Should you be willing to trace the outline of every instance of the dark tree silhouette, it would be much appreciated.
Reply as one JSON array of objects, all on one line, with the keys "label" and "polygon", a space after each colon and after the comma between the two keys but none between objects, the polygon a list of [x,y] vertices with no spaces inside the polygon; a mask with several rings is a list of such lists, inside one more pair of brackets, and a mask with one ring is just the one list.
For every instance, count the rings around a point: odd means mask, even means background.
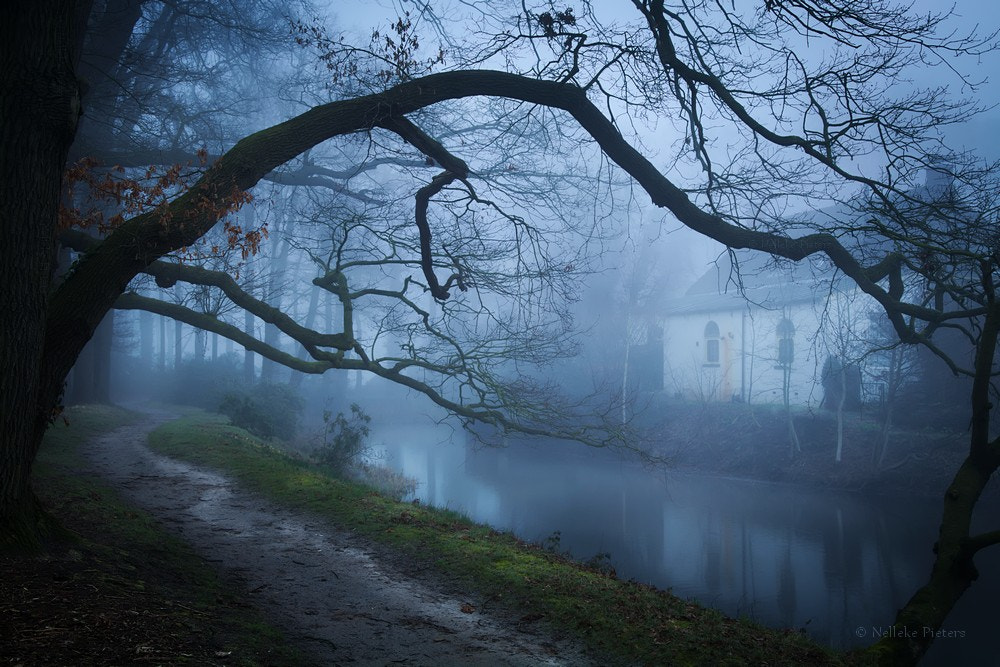
[{"label": "dark tree silhouette", "polygon": [[[429,107],[479,98],[536,109],[552,132],[592,141],[612,167],[687,227],[733,248],[746,248],[797,261],[819,255],[881,305],[901,342],[926,346],[957,372],[972,376],[970,452],[945,494],[943,516],[931,578],[898,613],[897,626],[937,629],[976,576],[973,558],[978,551],[1000,541],[1000,531],[970,535],[971,516],[981,492],[1000,464],[1000,439],[990,437],[990,395],[1000,318],[995,292],[998,256],[989,172],[950,168],[957,184],[950,200],[912,187],[913,179],[944,149],[932,140],[936,125],[962,118],[966,108],[933,91],[912,90],[892,99],[887,92],[911,65],[953,54],[973,54],[993,46],[988,40],[937,36],[941,18],[915,16],[887,2],[862,3],[773,0],[740,12],[709,1],[678,6],[635,0],[643,24],[616,30],[593,23],[588,12],[520,13],[513,28],[463,53],[457,70],[420,76],[405,68],[385,90],[315,105],[297,116],[242,138],[216,158],[200,178],[167,204],[124,221],[99,242],[69,234],[66,241],[86,251],[66,279],[49,291],[55,253],[60,178],[74,133],[80,95],[74,73],[89,7],[57,2],[21,3],[2,27],[2,70],[19,78],[3,85],[0,214],[6,238],[0,270],[5,283],[0,357],[4,360],[0,505],[2,529],[28,535],[35,518],[26,477],[67,373],[109,308],[145,308],[213,331],[302,371],[361,368],[423,391],[457,413],[503,423],[510,414],[489,404],[452,402],[393,366],[364,356],[348,328],[333,334],[304,329],[282,312],[240,291],[224,275],[162,261],[205,235],[244,193],[283,165],[330,139],[356,133],[388,132],[421,153],[438,173],[414,193],[415,258],[428,291],[442,304],[463,288],[465,271],[459,260],[449,264],[426,217],[430,201],[452,186],[475,198],[475,170],[466,165],[458,142],[449,147],[421,126]],[[211,286],[300,342],[312,359],[305,361],[261,344],[236,327],[126,291],[131,281],[145,271],[166,284],[180,280]],[[680,120],[687,137],[679,152],[701,171],[695,185],[657,167],[624,136],[621,121],[642,113]],[[868,194],[864,214],[802,235],[772,205],[779,195],[835,196],[852,184]],[[913,664],[926,652],[933,635],[897,631],[873,646],[871,656],[884,664]],[[964,332],[976,349],[971,363],[951,357],[935,343],[934,333],[944,327]],[[711,129],[721,118],[739,130],[745,145],[726,160],[712,140]],[[853,165],[859,155],[876,156],[889,166],[875,179]],[[340,295],[351,289],[335,269],[315,281]],[[808,62],[800,53],[805,39],[826,45],[820,62]],[[331,49],[325,62],[355,58],[357,51]],[[507,57],[512,71],[484,69],[499,55]],[[879,237],[879,244],[850,243],[850,234]],[[913,290],[912,275],[920,276],[925,288]]]}]

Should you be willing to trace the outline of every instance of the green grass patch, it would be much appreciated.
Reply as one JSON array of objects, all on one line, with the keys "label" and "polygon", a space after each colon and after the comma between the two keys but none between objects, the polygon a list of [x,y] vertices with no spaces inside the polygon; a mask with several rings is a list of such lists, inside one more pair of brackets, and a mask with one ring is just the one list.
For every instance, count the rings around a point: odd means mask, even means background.
[{"label": "green grass patch", "polygon": [[507,534],[473,522],[455,512],[391,500],[360,484],[333,478],[307,463],[290,457],[216,415],[193,415],[161,426],[150,435],[150,444],[158,452],[222,471],[245,486],[285,506],[322,515],[336,524],[395,548],[409,559],[430,564],[459,586],[518,612],[528,621],[543,620],[553,628],[579,638],[595,652],[617,662],[638,664],[711,665],[835,665],[846,664],[845,657],[816,644],[797,632],[768,629],[744,620],[737,620],[643,584],[622,581]]},{"label": "green grass patch", "polygon": [[[79,447],[89,439],[143,417],[115,407],[94,405],[72,407],[48,430],[33,470],[32,485],[45,511],[64,527],[63,541],[47,545],[45,552],[31,555],[7,555],[0,560],[0,577],[12,586],[3,596],[12,606],[5,610],[16,626],[25,626],[15,635],[24,640],[8,648],[26,664],[91,664],[99,655],[101,664],[157,663],[162,664],[216,664],[252,665],[301,663],[300,656],[230,582],[226,583],[186,542],[166,532],[152,516],[130,504],[112,488],[92,476],[80,473],[87,468]],[[49,627],[45,644],[32,643],[33,620],[41,617]]]}]

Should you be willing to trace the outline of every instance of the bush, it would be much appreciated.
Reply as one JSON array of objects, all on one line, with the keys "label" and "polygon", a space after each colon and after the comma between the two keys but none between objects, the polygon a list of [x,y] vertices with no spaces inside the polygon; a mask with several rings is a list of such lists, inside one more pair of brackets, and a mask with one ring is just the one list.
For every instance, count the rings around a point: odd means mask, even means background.
[{"label": "bush", "polygon": [[327,409],[323,414],[324,427],[321,436],[321,445],[314,451],[314,456],[318,463],[328,468],[334,475],[343,476],[351,465],[356,464],[365,451],[365,442],[370,432],[371,417],[356,404],[351,404],[351,418],[346,417],[343,412],[331,419],[333,413]]},{"label": "bush", "polygon": [[349,417],[342,412],[333,417],[332,410],[323,411],[323,429],[316,439],[321,443],[312,452],[312,459],[330,474],[337,477],[355,480],[372,488],[385,496],[400,500],[414,493],[417,486],[417,480],[382,465],[372,455],[366,441],[370,433],[371,418],[356,404],[351,404]]},{"label": "bush", "polygon": [[219,405],[219,411],[229,417],[233,424],[264,438],[276,438],[288,440],[294,437],[305,402],[296,391],[287,385],[266,383],[253,386],[250,390],[235,390],[226,394]]},{"label": "bush", "polygon": [[399,501],[415,493],[417,486],[417,480],[384,466],[369,462],[362,462],[352,466],[354,479],[371,487],[383,495],[393,499]]},{"label": "bush", "polygon": [[217,406],[227,393],[240,386],[242,375],[238,361],[234,355],[226,355],[214,360],[187,360],[178,368],[165,374],[164,385],[165,394],[162,398],[169,402],[184,405],[189,405],[211,410]]}]

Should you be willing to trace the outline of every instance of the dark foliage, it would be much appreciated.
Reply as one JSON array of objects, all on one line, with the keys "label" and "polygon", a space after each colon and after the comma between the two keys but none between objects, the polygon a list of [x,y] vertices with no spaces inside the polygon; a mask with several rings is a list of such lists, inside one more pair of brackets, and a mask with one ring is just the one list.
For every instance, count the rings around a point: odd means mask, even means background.
[{"label": "dark foliage", "polygon": [[857,410],[861,408],[861,372],[857,365],[850,364],[845,365],[839,357],[829,356],[824,364],[822,371],[822,385],[824,390],[823,407],[829,410],[836,410],[841,406],[847,410]]},{"label": "dark foliage", "polygon": [[266,383],[253,386],[247,390],[236,390],[226,393],[218,407],[219,411],[229,417],[233,424],[243,428],[261,437],[288,440],[294,437],[304,405],[304,401],[298,392],[287,385]]},{"label": "dark foliage", "polygon": [[371,417],[356,404],[352,404],[350,418],[342,412],[333,417],[331,411],[325,411],[323,416],[324,426],[321,445],[316,449],[314,456],[320,464],[330,469],[334,474],[343,475],[351,464],[355,463],[365,450],[365,442],[370,432]]},{"label": "dark foliage", "polygon": [[240,385],[242,374],[235,355],[226,355],[214,360],[187,360],[173,372],[164,373],[163,400],[171,403],[194,406],[211,410],[216,408],[225,395]]}]

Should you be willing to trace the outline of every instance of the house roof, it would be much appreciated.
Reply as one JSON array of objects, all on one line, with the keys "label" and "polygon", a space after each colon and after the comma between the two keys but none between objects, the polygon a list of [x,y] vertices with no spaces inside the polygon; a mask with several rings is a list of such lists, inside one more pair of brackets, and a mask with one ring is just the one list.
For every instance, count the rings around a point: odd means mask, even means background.
[{"label": "house roof", "polygon": [[746,308],[774,309],[787,305],[812,302],[816,295],[823,292],[822,281],[814,275],[809,264],[784,262],[776,263],[774,259],[761,253],[735,250],[737,270],[733,265],[729,252],[723,255],[680,297],[665,300],[663,313],[671,315],[738,310]]},{"label": "house roof", "polygon": [[[708,268],[682,296],[664,301],[664,314],[669,315],[739,310],[745,308],[777,309],[789,305],[807,303],[824,296],[832,289],[843,290],[843,276],[824,264],[822,260],[807,259],[797,263],[777,258],[759,251],[733,250],[724,253]],[[858,257],[879,258],[896,249],[890,239],[864,232],[866,220],[874,215],[855,204],[841,203],[802,214],[785,232],[796,238],[821,229],[839,230],[841,243]],[[925,183],[912,189],[911,193],[917,201],[934,201],[951,184],[951,178],[946,172],[928,168]],[[933,226],[934,220],[923,220],[924,224]]]},{"label": "house roof", "polygon": [[774,257],[763,252],[748,250],[732,250],[719,256],[682,296],[664,301],[664,314],[672,315],[739,310],[747,308],[776,309],[791,305],[810,303],[823,298],[833,289],[842,290],[843,276],[832,270],[823,258],[810,258],[797,262]]}]

